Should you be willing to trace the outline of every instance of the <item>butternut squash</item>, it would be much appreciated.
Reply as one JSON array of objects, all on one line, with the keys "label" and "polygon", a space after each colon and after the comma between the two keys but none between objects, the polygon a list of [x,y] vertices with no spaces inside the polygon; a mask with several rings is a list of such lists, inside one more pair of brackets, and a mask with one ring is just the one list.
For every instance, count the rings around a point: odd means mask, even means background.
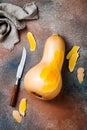
[{"label": "butternut squash", "polygon": [[63,39],[57,34],[54,34],[52,35],[47,39],[45,44],[43,56],[40,62],[41,63],[39,63],[30,69],[27,73],[24,78],[24,86],[27,91],[34,94],[35,95],[40,98],[46,100],[50,100],[54,98],[60,93],[62,86],[62,79],[61,72],[64,60],[65,50],[65,44]]}]

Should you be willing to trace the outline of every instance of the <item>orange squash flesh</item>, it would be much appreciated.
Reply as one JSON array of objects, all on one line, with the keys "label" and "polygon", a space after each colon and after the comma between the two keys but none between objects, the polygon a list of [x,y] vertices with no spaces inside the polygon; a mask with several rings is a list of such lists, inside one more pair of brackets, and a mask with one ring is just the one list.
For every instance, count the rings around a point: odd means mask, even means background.
[{"label": "orange squash flesh", "polygon": [[43,91],[48,91],[48,92],[54,89],[55,89],[57,83],[59,82],[60,78],[60,73],[59,75],[58,71],[61,70],[62,64],[64,57],[61,57],[65,55],[63,55],[63,51],[57,50],[54,54],[54,58],[51,63],[47,66],[45,66],[42,70],[40,74],[40,77],[48,84],[44,86],[43,85],[43,89],[42,87]]}]

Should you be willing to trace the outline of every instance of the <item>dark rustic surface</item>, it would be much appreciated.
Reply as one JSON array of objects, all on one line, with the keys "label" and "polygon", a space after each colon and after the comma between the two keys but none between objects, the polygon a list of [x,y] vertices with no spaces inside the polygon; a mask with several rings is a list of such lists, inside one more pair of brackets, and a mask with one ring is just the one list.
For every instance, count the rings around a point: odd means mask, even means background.
[{"label": "dark rustic surface", "polygon": [[[35,21],[27,21],[27,25],[26,29],[21,32],[20,31],[20,36],[21,40],[19,44],[16,45],[13,51],[9,52],[9,51],[5,49],[0,45],[0,130],[87,130],[87,0],[35,0],[39,10],[39,20]],[[63,68],[63,88],[59,96],[54,99],[55,100],[49,101],[42,101],[34,97],[26,92],[23,85],[23,80],[26,73],[30,68],[39,62],[42,56],[43,49],[46,38],[50,35],[56,32],[57,32],[62,35],[66,42],[66,54],[73,45],[78,45],[81,47],[80,52],[80,57],[78,60],[77,64],[73,73],[69,72],[67,67],[69,63],[65,60]],[[15,108],[10,107],[9,104],[13,85],[15,81],[16,70],[20,60],[23,46],[25,46],[27,50],[27,59],[23,75],[20,86],[21,87],[19,95],[17,104]],[[18,109],[19,104],[20,100],[25,97],[26,99],[27,97],[27,110],[26,115],[23,119],[22,123],[20,124],[17,123],[13,120],[12,115],[12,111],[15,109],[19,110]],[[27,40],[26,35],[28,31],[31,31],[34,35],[37,42],[37,47],[35,51],[36,52],[30,52],[29,49],[29,44]],[[76,71],[79,66],[83,66],[85,69],[85,77],[84,82],[80,85],[78,82],[76,75]],[[22,6],[26,3],[30,1],[30,2],[33,0],[13,0],[15,1],[11,0],[4,1],[6,0],[0,0],[0,2],[9,2],[18,5]]]}]

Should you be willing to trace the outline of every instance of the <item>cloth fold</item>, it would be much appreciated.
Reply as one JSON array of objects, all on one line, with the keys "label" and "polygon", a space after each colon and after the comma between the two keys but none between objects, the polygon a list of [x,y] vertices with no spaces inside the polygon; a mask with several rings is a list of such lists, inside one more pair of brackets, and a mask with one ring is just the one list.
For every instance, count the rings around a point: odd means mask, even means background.
[{"label": "cloth fold", "polygon": [[24,29],[26,25],[25,24],[24,20],[34,20],[38,19],[38,9],[36,5],[34,4],[36,3],[31,2],[33,3],[29,3],[25,4],[23,8],[19,7],[19,6],[8,3],[0,3],[0,43],[7,49],[12,50],[15,44],[19,42],[20,38],[19,40],[18,30],[20,30]]}]

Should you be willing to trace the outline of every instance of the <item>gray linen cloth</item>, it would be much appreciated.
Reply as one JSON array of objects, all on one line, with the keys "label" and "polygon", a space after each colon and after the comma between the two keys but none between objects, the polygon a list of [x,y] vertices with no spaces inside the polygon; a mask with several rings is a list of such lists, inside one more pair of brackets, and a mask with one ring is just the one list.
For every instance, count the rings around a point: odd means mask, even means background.
[{"label": "gray linen cloth", "polygon": [[26,25],[25,24],[24,20],[34,20],[38,19],[38,9],[36,5],[34,4],[36,3],[31,2],[33,3],[27,3],[26,6],[25,4],[23,8],[19,7],[19,6],[8,3],[0,3],[0,42],[3,46],[4,47],[7,49],[11,50],[13,49],[15,44],[19,42],[20,38],[19,40],[18,30],[20,30],[24,29]]}]

